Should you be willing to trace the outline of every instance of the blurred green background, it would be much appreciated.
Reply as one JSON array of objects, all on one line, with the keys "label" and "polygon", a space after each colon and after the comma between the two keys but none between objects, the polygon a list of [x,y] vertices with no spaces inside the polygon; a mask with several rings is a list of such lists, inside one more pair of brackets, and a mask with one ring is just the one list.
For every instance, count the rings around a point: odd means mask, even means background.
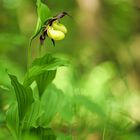
[{"label": "blurred green background", "polygon": [[[60,21],[68,28],[68,33],[63,41],[56,42],[56,46],[54,48],[50,40],[46,40],[42,50],[44,54],[50,52],[60,57],[64,57],[70,60],[71,66],[67,68],[60,68],[57,73],[56,79],[53,81],[56,85],[68,94],[72,95],[75,92],[79,91],[83,94],[89,96],[94,101],[101,105],[104,111],[108,116],[105,126],[99,122],[93,122],[92,118],[83,115],[85,121],[79,120],[79,123],[87,123],[87,127],[89,124],[92,132],[87,136],[87,140],[102,140],[102,131],[95,128],[101,124],[101,128],[105,128],[105,138],[108,140],[140,140],[140,28],[139,24],[140,20],[140,0],[66,0],[68,1],[60,0],[44,0],[43,2],[47,4],[55,15],[63,11],[67,12],[74,18],[65,17]],[[7,71],[17,75],[20,80],[22,80],[27,68],[27,49],[31,35],[33,34],[36,24],[37,19],[36,6],[36,0],[1,0],[0,3],[0,111],[0,139],[3,140],[5,136],[10,135],[5,127],[5,112],[12,99],[10,81],[7,74]],[[39,46],[39,36],[32,42],[32,59],[38,56]]]}]

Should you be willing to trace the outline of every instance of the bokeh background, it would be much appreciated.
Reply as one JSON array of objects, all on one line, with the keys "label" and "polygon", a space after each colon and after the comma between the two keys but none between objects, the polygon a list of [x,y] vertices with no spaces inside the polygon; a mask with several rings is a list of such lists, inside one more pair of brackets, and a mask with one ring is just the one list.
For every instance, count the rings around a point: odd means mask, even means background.
[{"label": "bokeh background", "polygon": [[[66,0],[68,1],[60,0],[44,0],[43,2],[47,4],[52,11],[53,15],[55,15],[63,11],[68,12],[73,18],[65,17],[60,21],[68,28],[68,33],[63,41],[57,41],[55,48],[50,40],[47,39],[43,47],[43,53],[52,53],[57,56],[67,58],[72,65],[67,68],[61,68],[58,73],[54,82],[57,86],[69,94],[74,94],[73,90],[75,91],[79,91],[83,94],[89,96],[94,101],[101,105],[104,111],[108,116],[105,125],[100,122],[96,122],[89,116],[83,115],[83,121],[78,123],[90,125],[90,132],[86,138],[88,140],[101,140],[103,131],[97,128],[97,125],[104,129],[105,139],[110,140],[140,140],[140,23],[140,0]],[[27,49],[31,35],[33,34],[36,24],[37,19],[36,6],[36,0],[1,0],[0,3],[0,111],[0,138],[3,140],[5,136],[10,135],[5,127],[5,111],[8,107],[8,105],[11,101],[11,96],[9,89],[11,88],[9,79],[7,75],[8,72],[18,75],[18,79],[22,80],[27,68]],[[32,59],[38,56],[39,46],[39,36],[32,42]]]}]

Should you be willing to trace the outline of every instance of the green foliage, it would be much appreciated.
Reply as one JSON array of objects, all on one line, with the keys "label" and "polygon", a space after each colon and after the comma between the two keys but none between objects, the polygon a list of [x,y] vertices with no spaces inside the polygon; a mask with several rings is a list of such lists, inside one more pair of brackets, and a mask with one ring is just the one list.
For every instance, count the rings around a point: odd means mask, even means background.
[{"label": "green foliage", "polygon": [[56,140],[56,137],[52,129],[50,128],[45,128],[40,127],[36,128],[32,128],[30,131],[31,134],[36,136],[40,139],[38,140]]},{"label": "green foliage", "polygon": [[27,112],[24,119],[24,127],[23,125],[24,129],[28,129],[34,126],[35,127],[39,126],[36,124],[38,123],[36,123],[40,116],[42,112],[40,111],[42,111],[41,108],[41,104],[39,100],[36,100],[32,103],[31,107]]},{"label": "green foliage", "polygon": [[51,12],[47,5],[44,4],[40,1],[42,0],[37,0],[37,4],[36,2],[37,8],[37,12],[38,16],[36,28],[34,33],[32,37],[31,38],[30,45],[32,41],[40,32],[42,27],[46,21],[47,20],[51,17]]},{"label": "green foliage", "polygon": [[[16,77],[16,76],[8,74],[11,80],[12,85],[14,88],[17,101],[17,102],[16,106],[11,106],[7,114],[7,119],[8,125],[11,131],[11,132],[16,139],[21,138],[22,135],[27,135],[27,134],[32,136],[32,133],[36,133],[34,134],[38,136],[36,137],[43,140],[46,139],[56,139],[56,137],[52,132],[48,131],[48,128],[53,120],[57,114],[59,114],[61,119],[65,121],[69,124],[73,121],[72,120],[78,112],[80,113],[81,108],[84,107],[88,110],[93,113],[95,113],[103,118],[105,115],[101,107],[92,101],[87,97],[83,95],[78,94],[71,97],[66,95],[64,95],[63,91],[59,89],[53,84],[52,85],[52,80],[55,78],[56,70],[59,67],[68,65],[68,62],[54,57],[50,54],[46,54],[45,56],[38,58],[34,60],[31,68],[30,68],[25,76],[24,83],[23,85],[19,83]],[[37,88],[38,86],[39,97],[36,96],[37,93],[32,90],[31,85],[35,80],[36,84]],[[71,139],[71,136],[67,136],[63,137],[59,136],[58,139]],[[17,124],[13,127],[13,124],[15,120]]]},{"label": "green foliage", "polygon": [[55,77],[56,73],[56,70],[52,70],[54,71],[47,71],[37,76],[36,75],[36,80],[39,92],[40,97],[41,96],[46,88],[52,81]]},{"label": "green foliage", "polygon": [[31,105],[33,102],[33,95],[32,91],[30,87],[25,87],[18,82],[17,78],[13,75],[9,75],[9,76],[11,80],[11,84],[13,85],[15,92],[17,100],[18,106],[19,120],[22,121],[26,113],[31,106]]},{"label": "green foliage", "polygon": [[72,136],[69,135],[59,134],[57,138],[57,140],[72,140]]},{"label": "green foliage", "polygon": [[42,100],[41,100],[44,112],[41,117],[40,122],[41,125],[44,126],[48,126],[50,122],[56,114],[57,113],[59,112],[62,106],[64,98],[63,92],[55,87],[55,84],[54,86],[53,84],[49,86],[42,97]]},{"label": "green foliage", "polygon": [[27,86],[31,85],[33,81],[36,81],[37,83],[38,88],[39,92],[40,97],[43,93],[45,89],[49,84],[50,83],[51,83],[54,78],[56,73],[56,69],[61,66],[65,66],[69,64],[68,63],[67,61],[56,58],[49,54],[46,54],[46,55],[40,58],[35,59],[32,66],[27,73],[24,80],[24,85]]},{"label": "green foliage", "polygon": [[37,0],[37,10],[38,16],[40,19],[42,24],[42,26],[45,22],[51,15],[50,8],[49,10],[48,6],[42,3],[41,0]]},{"label": "green foliage", "polygon": [[[62,91],[58,89],[53,85],[48,86],[52,81],[54,78],[56,73],[56,69],[61,66],[64,66],[68,64],[67,61],[62,60],[54,57],[50,54],[46,54],[45,56],[35,59],[31,67],[25,76],[24,84],[23,85],[19,83],[16,77],[16,76],[9,74],[10,80],[11,78],[11,83],[14,88],[15,93],[17,101],[16,107],[15,105],[10,107],[7,113],[7,122],[10,130],[13,135],[15,139],[21,138],[22,134],[27,134],[32,135],[32,129],[36,134],[37,132],[37,137],[41,138],[42,140],[47,139],[51,139],[49,138],[55,139],[55,137],[47,128],[50,122],[61,107],[62,105],[63,99],[63,95]],[[35,94],[30,86],[33,82],[34,81],[36,81],[40,97],[38,99],[36,95],[32,95]],[[16,121],[16,125],[13,125],[15,121]]]},{"label": "green foliage", "polygon": [[[15,49],[14,46],[26,46],[24,42],[28,39],[28,33],[24,36],[32,24],[29,26],[28,19],[32,13],[32,8],[31,1],[22,1],[25,6],[19,6],[19,9],[16,9],[17,14],[6,10],[6,17],[10,12],[12,19],[7,20],[3,15],[0,25],[10,20],[10,25],[13,31],[9,31],[9,22],[6,26],[7,33],[0,34],[0,43],[2,41],[0,49],[8,54],[8,58],[1,56],[0,67],[0,140],[28,140],[87,140],[91,139],[124,140],[139,140],[139,118],[134,119],[138,116],[139,96],[135,94],[135,99],[130,96],[131,90],[129,92],[128,85],[127,80],[132,78],[136,84],[135,74],[131,76],[130,71],[125,72],[125,68],[129,68],[130,61],[125,62],[122,58],[131,56],[124,48],[125,44],[122,40],[126,41],[129,37],[134,36],[135,28],[133,24],[134,20],[136,17],[133,2],[121,1],[104,0],[100,2],[107,5],[100,7],[101,11],[106,8],[103,12],[103,17],[101,16],[95,25],[101,27],[97,29],[97,36],[92,38],[92,20],[90,16],[95,17],[91,15],[92,10],[86,10],[82,1],[77,1],[83,8],[79,8],[80,14],[71,14],[78,22],[73,22],[63,21],[70,27],[68,40],[64,41],[63,47],[59,47],[59,42],[54,52],[59,50],[67,56],[67,53],[71,52],[72,56],[70,57],[72,61],[75,61],[76,67],[68,68],[68,74],[61,66],[69,66],[69,62],[60,58],[57,58],[53,55],[48,53],[42,56],[41,52],[37,59],[36,56],[38,48],[30,48],[32,40],[41,32],[42,40],[46,37],[43,33],[44,29],[44,25],[55,18],[59,20],[66,12],[62,12],[55,17],[50,13],[55,13],[65,3],[65,9],[71,7],[72,2],[68,1],[64,3],[64,1],[59,1],[52,4],[54,1],[48,1],[48,4],[52,5],[53,12],[48,9],[50,8],[39,0],[36,3],[38,16],[37,23],[34,33],[31,38],[29,47],[28,49],[28,60],[33,61],[25,71],[25,59],[24,52],[22,52],[21,48]],[[59,28],[54,25],[51,26],[56,30],[67,30],[58,22]],[[118,69],[122,66],[118,63],[122,63],[124,66],[124,76]],[[136,61],[133,69],[133,73],[136,69],[139,75],[139,70]],[[13,19],[13,15],[18,15],[17,20],[12,23]],[[72,24],[78,24],[80,28],[77,29],[78,25],[74,28]],[[25,16],[23,14],[19,15],[20,7]],[[29,55],[33,56],[34,60],[29,59]],[[10,3],[9,1],[3,0],[3,3]],[[78,9],[74,8],[72,12],[74,11],[78,12]],[[18,67],[13,61],[18,61]],[[134,45],[134,50],[137,45],[137,41]],[[46,52],[50,52],[49,47],[48,47]],[[129,101],[133,101],[130,106]],[[96,56],[100,58],[95,60]],[[18,35],[20,31],[22,35]],[[114,59],[110,61],[110,57]],[[90,24],[85,24],[85,21]],[[130,76],[126,77],[125,76],[130,74]],[[28,28],[24,29],[27,25]],[[18,21],[18,27],[16,24]],[[44,47],[44,53],[46,48]],[[95,61],[93,64],[93,58]]]},{"label": "green foliage", "polygon": [[19,120],[18,107],[17,103],[13,104],[12,104],[8,110],[6,116],[7,123],[8,127],[11,132],[11,133],[15,140],[18,140],[19,132],[20,134],[19,127]]}]

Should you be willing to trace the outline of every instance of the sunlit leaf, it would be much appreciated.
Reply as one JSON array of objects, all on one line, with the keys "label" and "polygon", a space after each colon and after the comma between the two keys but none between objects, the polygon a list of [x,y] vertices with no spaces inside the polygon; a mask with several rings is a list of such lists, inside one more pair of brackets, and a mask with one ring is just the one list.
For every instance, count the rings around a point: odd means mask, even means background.
[{"label": "sunlit leaf", "polygon": [[16,103],[12,105],[11,105],[6,114],[6,117],[7,125],[9,129],[15,140],[19,139],[18,138],[19,132],[19,123],[18,108],[17,103]]},{"label": "sunlit leaf", "polygon": [[19,117],[20,121],[23,119],[26,113],[31,106],[31,105],[33,102],[33,95],[32,91],[30,87],[25,87],[19,83],[16,77],[17,76],[11,75],[9,73],[9,76],[11,80],[11,84],[13,85],[15,92],[18,105],[18,109]]},{"label": "sunlit leaf", "polygon": [[[29,85],[34,81],[36,80],[36,77],[44,73],[45,72],[51,71],[55,71],[58,67],[63,66],[67,66],[68,64],[69,63],[65,60],[60,60],[62,59],[52,57],[50,54],[46,54],[46,55],[40,58],[36,59],[33,63],[32,67],[29,70],[25,77],[24,81],[24,85],[28,86]],[[50,82],[50,79],[53,79],[54,75],[50,76],[53,78],[48,79]]]},{"label": "sunlit leaf", "polygon": [[55,57],[50,54],[46,54],[42,57],[38,58],[34,60],[32,66],[41,65],[39,66],[43,65],[47,65],[46,64],[50,65],[51,63],[51,67],[54,67],[54,68],[51,68],[54,69],[56,68],[55,67],[59,66],[66,65],[68,64],[68,61],[58,58]]}]

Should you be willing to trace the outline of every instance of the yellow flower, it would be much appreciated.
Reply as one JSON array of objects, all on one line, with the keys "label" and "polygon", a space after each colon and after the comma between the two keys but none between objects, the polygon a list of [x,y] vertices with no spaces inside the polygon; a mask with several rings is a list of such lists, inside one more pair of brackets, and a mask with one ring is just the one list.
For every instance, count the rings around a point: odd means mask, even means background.
[{"label": "yellow flower", "polygon": [[55,41],[58,40],[63,40],[65,38],[65,34],[68,32],[66,27],[58,21],[60,20],[60,19],[67,15],[67,16],[71,16],[69,14],[65,12],[62,12],[58,14],[59,15],[54,16],[46,21],[42,27],[42,34],[40,36],[40,43],[43,44],[43,43],[47,36],[48,37],[49,37],[53,43],[54,47],[55,45]]},{"label": "yellow flower", "polygon": [[62,31],[58,30],[55,30],[52,26],[48,26],[47,31],[47,33],[48,37],[54,40],[63,40],[65,36],[65,35]]},{"label": "yellow flower", "polygon": [[62,31],[62,32],[66,34],[67,32],[67,28],[62,24],[57,21],[59,20],[55,20],[52,24],[52,27],[56,30]]}]

